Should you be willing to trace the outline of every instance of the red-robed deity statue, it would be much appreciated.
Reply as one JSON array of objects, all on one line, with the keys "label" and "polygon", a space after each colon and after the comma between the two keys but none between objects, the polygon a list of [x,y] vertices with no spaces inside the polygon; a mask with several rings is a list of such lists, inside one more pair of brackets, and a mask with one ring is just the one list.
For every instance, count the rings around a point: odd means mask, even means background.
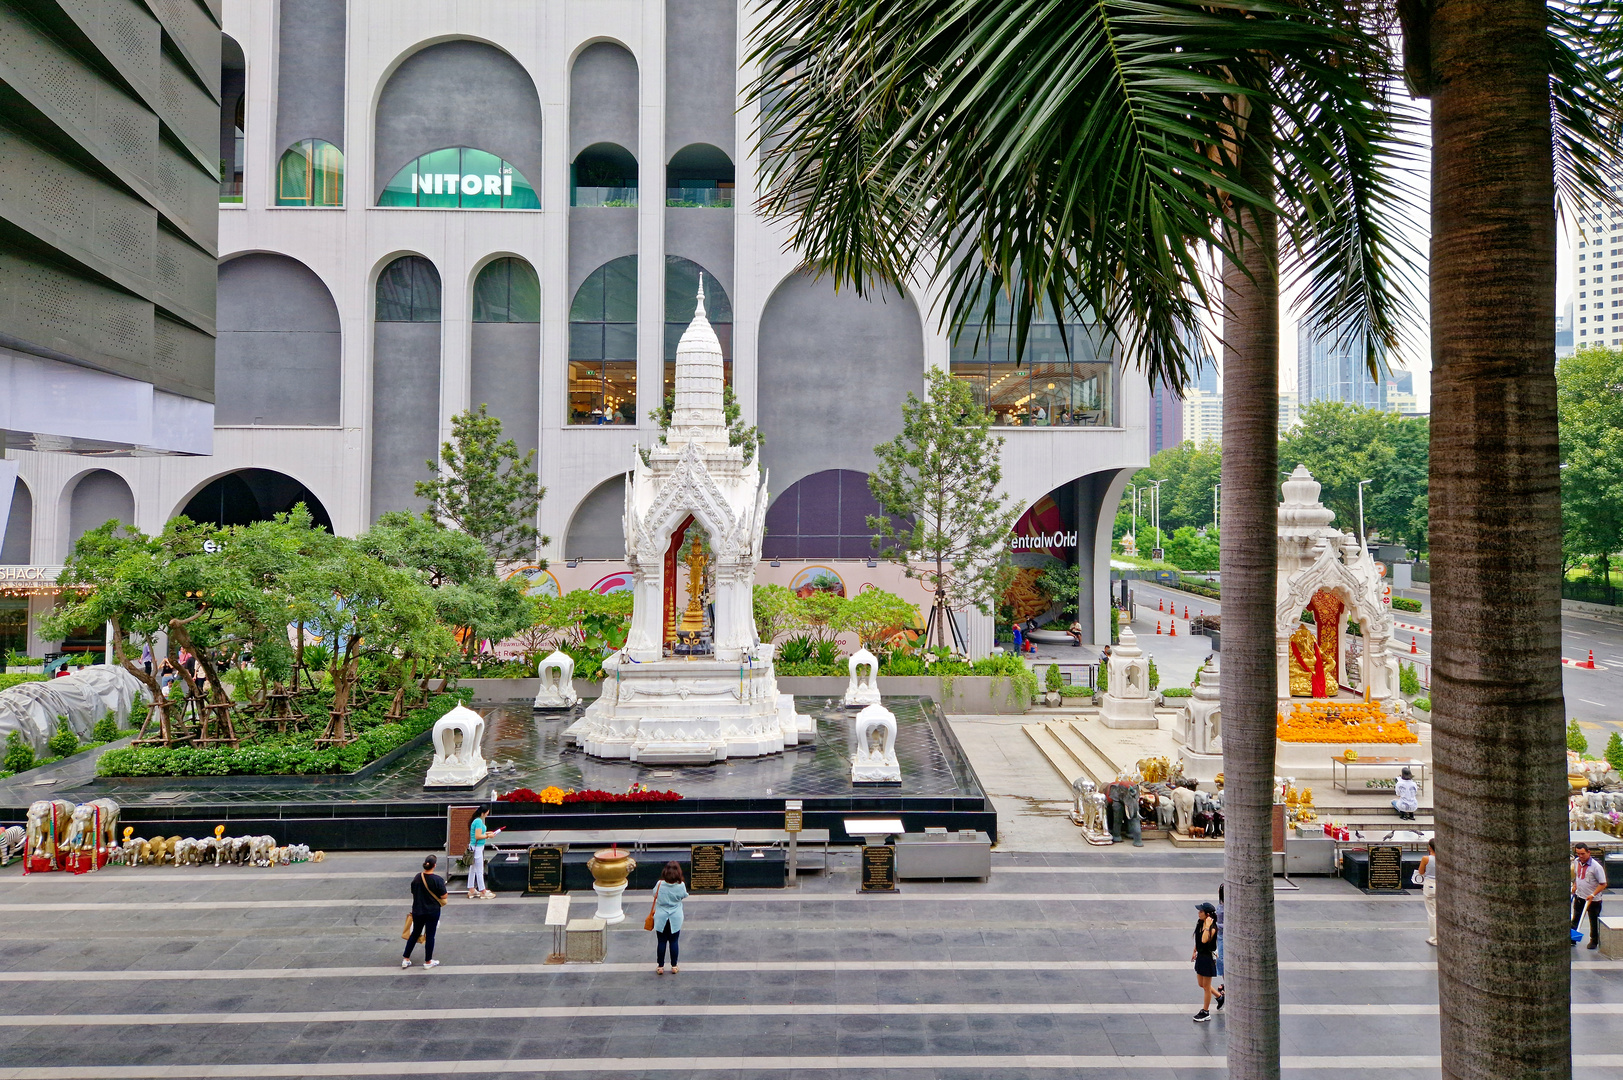
[{"label": "red-robed deity statue", "polygon": [[1332,696],[1338,688],[1339,625],[1344,603],[1329,591],[1319,590],[1309,601],[1308,609],[1314,615],[1316,635],[1306,624],[1300,625],[1289,641],[1290,659],[1290,688],[1293,696],[1324,698]]}]

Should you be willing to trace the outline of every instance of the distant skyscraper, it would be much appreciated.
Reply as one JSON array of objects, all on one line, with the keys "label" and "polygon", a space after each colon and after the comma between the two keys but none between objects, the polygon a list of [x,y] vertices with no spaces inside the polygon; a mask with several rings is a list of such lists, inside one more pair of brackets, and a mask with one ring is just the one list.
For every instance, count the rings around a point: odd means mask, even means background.
[{"label": "distant skyscraper", "polygon": [[1298,372],[1297,395],[1300,408],[1319,401],[1340,401],[1376,409],[1386,409],[1385,382],[1371,377],[1365,360],[1362,337],[1356,334],[1339,341],[1335,334],[1324,331],[1309,320],[1303,318],[1298,325]]},{"label": "distant skyscraper", "polygon": [[1183,440],[1184,402],[1173,389],[1164,383],[1156,381],[1149,402],[1150,453],[1153,454],[1177,445]]},{"label": "distant skyscraper", "polygon": [[1209,442],[1221,445],[1223,422],[1223,399],[1216,366],[1206,366],[1186,392],[1183,410],[1183,439],[1201,445]]},{"label": "distant skyscraper", "polygon": [[1569,298],[1562,313],[1557,316],[1556,329],[1556,354],[1558,358],[1572,355],[1576,352],[1575,335],[1575,301]]},{"label": "distant skyscraper", "polygon": [[[1589,346],[1623,347],[1623,310],[1613,312],[1609,332],[1607,319],[1608,295],[1623,295],[1623,246],[1623,214],[1594,199],[1577,214],[1579,232],[1575,247],[1569,250],[1569,272],[1576,281],[1576,326],[1569,320],[1574,349]],[[1611,299],[1610,307],[1623,309],[1623,299]]]},{"label": "distant skyscraper", "polygon": [[1279,394],[1278,427],[1280,434],[1285,433],[1299,422],[1299,415],[1298,394],[1294,391],[1283,391]]}]

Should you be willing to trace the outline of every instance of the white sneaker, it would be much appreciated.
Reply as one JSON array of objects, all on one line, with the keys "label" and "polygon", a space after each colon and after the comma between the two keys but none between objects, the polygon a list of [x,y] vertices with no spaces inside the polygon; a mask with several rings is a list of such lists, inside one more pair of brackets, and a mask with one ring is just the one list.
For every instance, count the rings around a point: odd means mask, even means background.
[{"label": "white sneaker", "polygon": [[404,969],[412,967],[412,961],[408,958],[403,958],[401,962],[401,968]]},{"label": "white sneaker", "polygon": [[485,899],[492,899],[496,897],[496,895],[493,891],[485,890],[480,894],[480,898]]},{"label": "white sneaker", "polygon": [[440,961],[436,960],[429,960],[424,965],[425,968],[432,968],[440,966]]}]

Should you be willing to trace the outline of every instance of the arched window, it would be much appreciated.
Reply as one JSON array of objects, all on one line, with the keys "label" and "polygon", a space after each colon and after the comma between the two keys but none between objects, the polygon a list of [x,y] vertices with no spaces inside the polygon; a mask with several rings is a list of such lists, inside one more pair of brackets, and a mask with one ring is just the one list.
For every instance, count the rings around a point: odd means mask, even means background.
[{"label": "arched window", "polygon": [[571,167],[571,205],[585,207],[632,207],[637,205],[638,169],[635,157],[628,151],[614,143],[596,143],[582,150]]},{"label": "arched window", "polygon": [[526,178],[508,162],[486,151],[465,147],[451,147],[434,151],[412,160],[391,179],[379,199],[378,206],[481,209],[540,209],[540,202],[537,194]]},{"label": "arched window", "polygon": [[221,203],[238,204],[242,202],[245,140],[245,59],[240,45],[227,34],[222,40],[221,61],[221,96],[222,102],[220,131]]},{"label": "arched window", "polygon": [[570,318],[569,417],[570,424],[635,424],[636,416],[637,256],[618,257],[593,271],[581,285],[572,302]]},{"label": "arched window", "polygon": [[540,298],[537,274],[525,260],[510,257],[494,260],[482,269],[476,279],[473,294],[473,321],[477,323],[538,323]]},{"label": "arched window", "polygon": [[342,152],[331,143],[316,139],[307,139],[295,143],[283,154],[278,168],[277,205],[284,206],[335,207],[343,205],[344,156]]},{"label": "arched window", "polygon": [[667,255],[665,271],[664,332],[664,366],[663,393],[665,398],[673,398],[677,349],[683,333],[692,320],[700,274],[704,275],[707,317],[716,333],[721,346],[724,365],[724,385],[732,386],[732,354],[731,350],[732,312],[729,298],[714,275],[695,262],[678,256]]},{"label": "arched window", "polygon": [[441,303],[439,274],[431,262],[419,256],[405,256],[391,262],[379,276],[376,293],[376,322],[439,322]]},{"label": "arched window", "polygon": [[735,172],[732,161],[723,150],[708,144],[696,143],[683,148],[672,157],[667,168],[667,205],[673,207],[709,207],[730,208],[733,203]]},{"label": "arched window", "polygon": [[1075,317],[1062,326],[1051,316],[1035,318],[1029,330],[1024,355],[1017,363],[1012,306],[1006,295],[998,294],[992,322],[968,324],[954,339],[951,351],[951,375],[969,383],[977,400],[995,414],[995,424],[1013,426],[1116,426],[1116,367],[1094,324]]}]

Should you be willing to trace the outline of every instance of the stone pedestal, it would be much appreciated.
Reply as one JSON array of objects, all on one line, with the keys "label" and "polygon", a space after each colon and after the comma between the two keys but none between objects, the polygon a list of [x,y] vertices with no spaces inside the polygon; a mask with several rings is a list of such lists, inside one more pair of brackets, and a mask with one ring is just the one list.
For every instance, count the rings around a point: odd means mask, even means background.
[{"label": "stone pedestal", "polygon": [[436,753],[425,777],[424,787],[474,787],[488,776],[488,764],[482,756],[482,743],[485,727],[485,718],[465,706],[457,705],[435,723],[431,737]]},{"label": "stone pedestal", "polygon": [[1212,782],[1222,769],[1222,726],[1220,692],[1220,656],[1214,652],[1211,664],[1200,676],[1200,685],[1196,687],[1185,715],[1180,754],[1186,775],[1205,782]]},{"label": "stone pedestal", "polygon": [[631,871],[635,869],[636,863],[628,853],[619,852],[617,848],[598,850],[587,864],[594,879],[593,888],[598,897],[598,907],[593,916],[610,925],[624,921],[625,917],[622,907],[622,900]]},{"label": "stone pedestal", "polygon": [[1148,662],[1136,641],[1136,636],[1129,626],[1120,630],[1120,644],[1112,650],[1108,668],[1108,687],[1102,698],[1100,718],[1103,726],[1120,729],[1155,729],[1158,725],[1155,710],[1155,699],[1148,686]]},{"label": "stone pedestal", "polygon": [[538,664],[538,674],[541,685],[534,702],[534,709],[564,709],[578,704],[579,698],[572,685],[575,663],[571,657],[559,650],[555,650]]}]

